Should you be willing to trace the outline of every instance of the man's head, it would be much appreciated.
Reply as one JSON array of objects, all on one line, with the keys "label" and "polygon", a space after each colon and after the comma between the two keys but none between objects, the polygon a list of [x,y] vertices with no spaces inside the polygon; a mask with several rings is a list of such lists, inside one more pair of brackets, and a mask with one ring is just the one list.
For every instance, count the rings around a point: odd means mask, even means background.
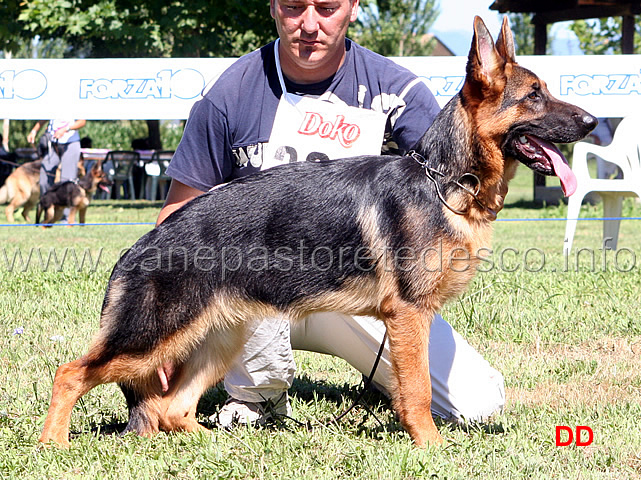
[{"label": "man's head", "polygon": [[345,51],[344,40],[349,24],[356,20],[359,0],[270,0],[270,12],[275,21],[281,44],[279,50],[283,72],[291,80],[301,83],[313,83],[326,79],[336,72],[343,62]]}]

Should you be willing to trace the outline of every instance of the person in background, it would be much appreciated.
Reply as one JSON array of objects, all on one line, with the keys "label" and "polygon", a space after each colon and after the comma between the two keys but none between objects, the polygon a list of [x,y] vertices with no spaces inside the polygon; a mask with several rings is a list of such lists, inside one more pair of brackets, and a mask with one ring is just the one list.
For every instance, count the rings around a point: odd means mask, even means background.
[{"label": "person in background", "polygon": [[29,143],[34,145],[37,134],[43,125],[47,124],[47,128],[39,143],[39,148],[44,154],[40,174],[40,190],[42,196],[55,181],[56,173],[60,167],[60,181],[73,180],[78,179],[78,163],[80,159],[80,137],[78,130],[86,125],[86,120],[58,119],[49,121],[41,120],[37,121],[27,137]]},{"label": "person in background", "polygon": [[[411,72],[347,39],[346,34],[349,24],[356,20],[359,0],[270,0],[270,12],[275,21],[279,39],[241,58],[225,71],[204,97],[193,106],[181,141],[167,171],[172,180],[166,201],[158,217],[157,224],[190,200],[217,185],[283,163],[370,154],[402,154],[413,148],[440,110],[430,90]],[[215,419],[220,426],[229,427],[236,423],[264,423],[273,415],[288,415],[292,412],[286,391],[292,385],[295,369],[292,347],[341,356],[365,375],[369,375],[384,334],[384,325],[376,319],[327,312],[311,315],[290,329],[289,319],[283,317],[258,322],[245,345],[245,349],[225,378],[225,387],[230,397]],[[482,419],[501,409],[505,401],[502,375],[488,364],[439,314],[435,316],[430,337],[430,368],[433,390],[433,413],[455,421]],[[358,125],[363,137],[346,148],[337,141],[313,134],[313,120],[320,118],[341,119],[344,123]],[[373,379],[384,390],[389,391],[394,383],[388,349]],[[157,369],[163,391],[169,390],[175,365],[166,364]]]},{"label": "person in background", "polygon": [[144,185],[145,169],[145,162],[142,158],[144,152],[146,151],[150,157],[153,152],[152,144],[149,138],[136,138],[131,141],[131,150],[138,151],[141,155],[141,161],[134,165],[132,169],[132,175],[134,180],[135,192],[135,198],[140,199],[145,197]]},{"label": "person in background", "polygon": [[7,178],[12,172],[16,162],[17,157],[14,152],[9,152],[5,149],[4,144],[4,137],[0,132],[0,186],[2,186]]},{"label": "person in background", "polygon": [[80,148],[93,148],[93,143],[91,137],[87,136],[80,138]]}]

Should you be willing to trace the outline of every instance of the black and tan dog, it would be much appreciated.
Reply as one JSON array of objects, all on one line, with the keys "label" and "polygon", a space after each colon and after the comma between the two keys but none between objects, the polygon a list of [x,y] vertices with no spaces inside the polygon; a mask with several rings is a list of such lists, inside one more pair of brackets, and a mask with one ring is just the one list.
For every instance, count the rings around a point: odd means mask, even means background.
[{"label": "black and tan dog", "polygon": [[40,196],[39,178],[40,174],[41,160],[36,160],[22,165],[17,168],[9,175],[0,189],[0,204],[9,203],[5,209],[5,214],[8,222],[14,223],[14,212],[23,206],[22,215],[26,222],[30,223],[29,213],[38,203]]},{"label": "black and tan dog", "polygon": [[[192,431],[204,429],[194,418],[197,402],[204,390],[221,379],[243,344],[248,323],[283,312],[294,320],[318,310],[379,317],[386,325],[397,384],[392,398],[401,422],[417,445],[443,441],[430,415],[431,387],[428,365],[429,326],[435,312],[467,286],[479,261],[475,253],[489,244],[492,226],[518,162],[547,175],[557,174],[570,194],[575,178],[552,142],[573,142],[585,136],[598,122],[582,109],[554,99],[541,79],[515,62],[511,31],[505,22],[496,46],[481,19],[477,17],[465,84],[461,92],[448,103],[412,153],[404,157],[376,156],[276,167],[227,184],[194,199],[138,241],[122,258],[113,270],[104,300],[99,331],[86,356],[61,366],[56,373],[50,407],[40,441],[68,445],[70,415],[75,402],[96,385],[114,381],[123,385],[132,412],[128,429],[147,435],[159,431]],[[169,380],[169,391],[163,394],[156,370],[166,364],[176,366]]]},{"label": "black and tan dog", "polygon": [[53,184],[39,200],[36,218],[36,222],[39,224],[44,213],[44,225],[50,225],[58,221],[62,216],[65,209],[70,208],[68,219],[69,226],[75,222],[75,213],[79,212],[79,220],[81,224],[85,224],[85,218],[86,212],[93,194],[99,188],[108,191],[107,187],[111,184],[106,174],[102,169],[101,165],[98,161],[90,170],[90,171],[77,181],[66,181]]}]

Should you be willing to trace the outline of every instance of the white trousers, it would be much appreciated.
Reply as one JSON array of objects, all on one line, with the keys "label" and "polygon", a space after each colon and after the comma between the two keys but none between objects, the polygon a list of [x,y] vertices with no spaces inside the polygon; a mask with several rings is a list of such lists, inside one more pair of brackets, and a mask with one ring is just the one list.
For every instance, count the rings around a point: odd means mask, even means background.
[{"label": "white trousers", "polygon": [[[292,349],[305,350],[341,357],[365,375],[369,375],[385,332],[384,324],[377,319],[369,317],[354,317],[332,312],[312,314],[291,326],[285,317],[266,320],[256,324],[241,355],[235,362],[225,378],[225,388],[232,398],[248,402],[259,402],[279,396],[292,385],[296,368]],[[505,403],[504,380],[500,372],[496,370],[449,325],[438,313],[432,323],[430,334],[429,363],[432,386],[432,412],[445,419],[456,421],[479,421],[502,409]],[[390,361],[389,349],[386,345],[373,380],[379,385],[389,391],[393,383],[393,372]]]}]

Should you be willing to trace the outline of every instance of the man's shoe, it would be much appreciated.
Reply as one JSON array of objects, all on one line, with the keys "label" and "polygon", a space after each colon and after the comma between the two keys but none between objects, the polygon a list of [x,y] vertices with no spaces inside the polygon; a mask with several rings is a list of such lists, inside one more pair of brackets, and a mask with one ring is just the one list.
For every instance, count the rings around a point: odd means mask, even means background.
[{"label": "man's shoe", "polygon": [[264,425],[281,417],[292,416],[292,410],[288,398],[287,392],[284,393],[275,399],[270,399],[263,402],[245,402],[229,397],[222,409],[218,413],[211,416],[210,420],[215,423],[218,427],[225,428],[230,428],[236,425],[244,425],[248,424],[257,425]]}]

